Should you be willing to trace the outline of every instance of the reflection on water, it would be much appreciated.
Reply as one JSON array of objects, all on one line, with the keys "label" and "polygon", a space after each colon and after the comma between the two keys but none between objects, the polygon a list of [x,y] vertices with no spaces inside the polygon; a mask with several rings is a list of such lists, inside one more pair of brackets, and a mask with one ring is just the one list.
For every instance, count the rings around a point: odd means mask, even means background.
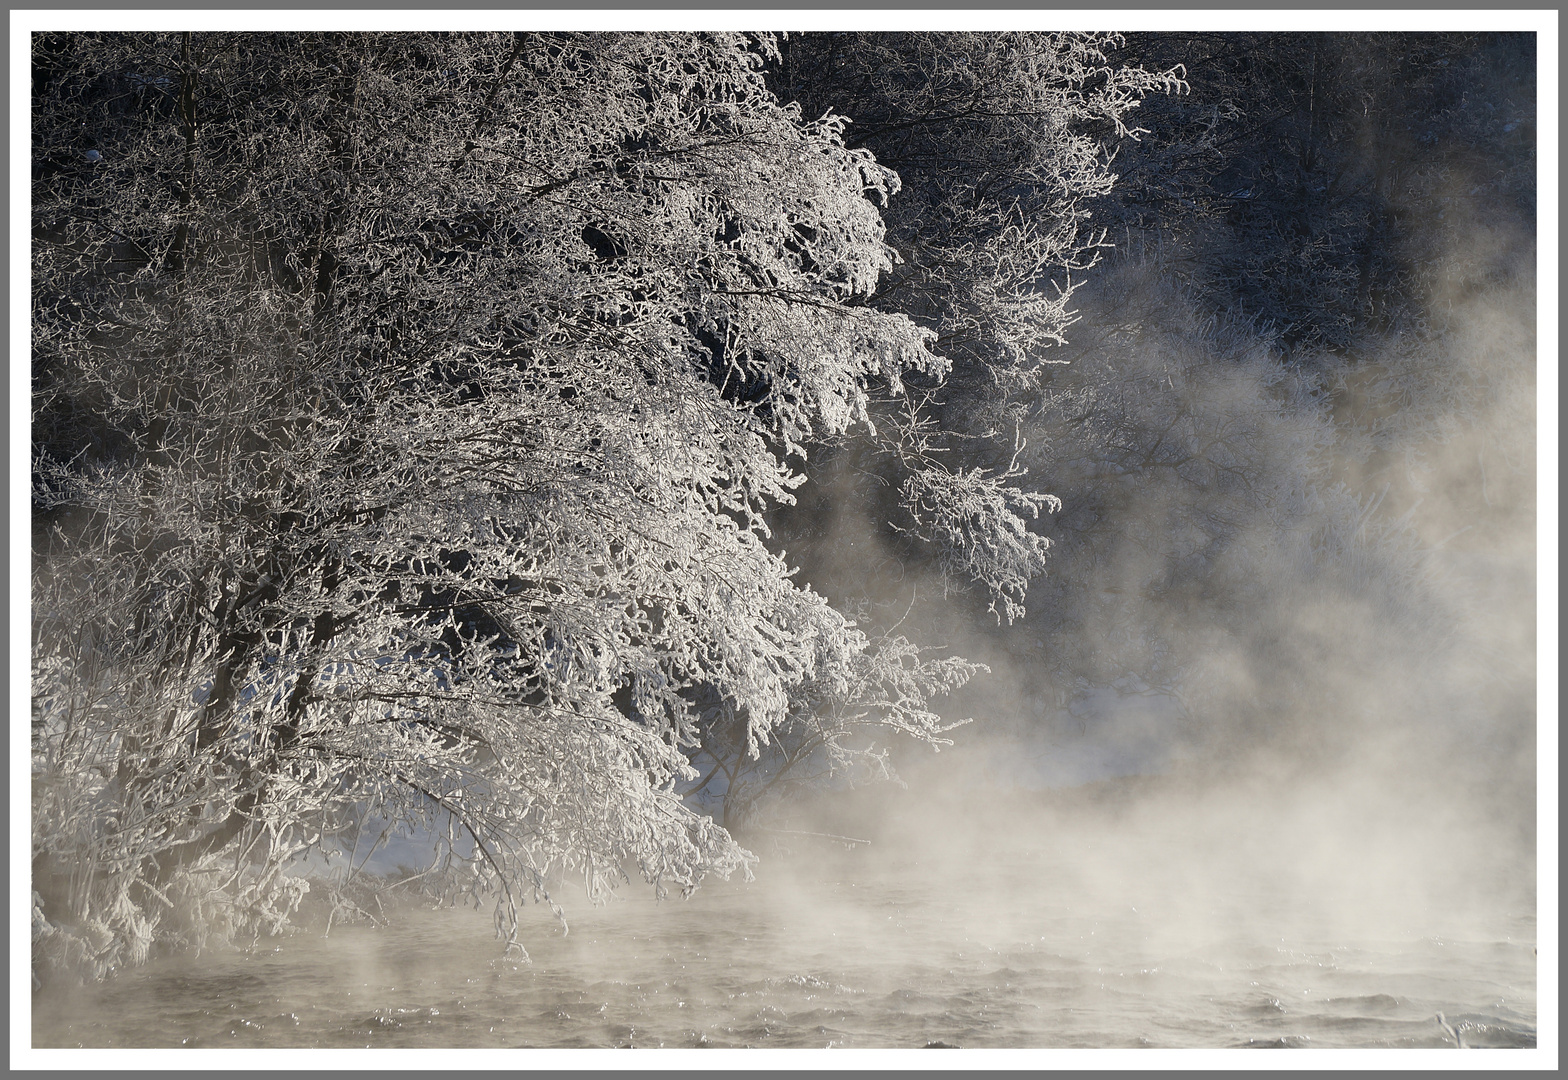
[{"label": "reflection on water", "polygon": [[1527,898],[1508,913],[1443,929],[1443,911],[1397,913],[1350,938],[1340,918],[1321,917],[1255,879],[1204,892],[1181,888],[1165,873],[1099,886],[1045,848],[1020,852],[962,880],[914,859],[877,862],[864,852],[804,853],[765,862],[756,882],[706,885],[690,899],[657,903],[639,893],[600,909],[575,907],[569,935],[540,907],[529,911],[531,964],[501,958],[487,912],[414,909],[384,927],[353,926],[261,942],[251,950],[155,964],[88,991],[47,991],[34,997],[33,1038],[37,1047],[927,1047],[1443,1047],[1454,1041],[1434,1017],[1440,1010],[1470,1047],[1535,1046],[1535,922]]}]

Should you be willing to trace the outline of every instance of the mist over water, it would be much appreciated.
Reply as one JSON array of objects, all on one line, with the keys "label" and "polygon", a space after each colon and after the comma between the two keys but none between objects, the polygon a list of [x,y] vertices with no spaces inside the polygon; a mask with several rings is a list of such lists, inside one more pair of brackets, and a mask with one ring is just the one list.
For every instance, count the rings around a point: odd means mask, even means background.
[{"label": "mist over water", "polygon": [[[986,664],[990,670],[940,706],[974,722],[952,732],[953,746],[894,743],[897,785],[812,788],[772,804],[736,834],[760,858],[754,881],[706,881],[689,899],[660,902],[635,883],[602,907],[561,886],[569,934],[542,904],[529,909],[521,935],[530,960],[503,955],[488,910],[432,909],[411,900],[365,921],[147,965],[92,987],[49,986],[32,998],[35,1047],[346,1048],[987,1048],[1454,1047],[1537,1046],[1536,415],[1533,242],[1498,230],[1471,239],[1510,267],[1504,286],[1438,297],[1453,325],[1440,352],[1411,352],[1395,334],[1355,356],[1281,359],[1265,332],[1242,319],[1214,320],[1162,276],[1158,253],[1124,251],[1074,297],[1080,316],[1055,393],[1031,415],[1031,480],[1062,497],[1051,566],[1017,625],[976,618],[899,560],[857,506],[839,506],[812,578],[886,582],[885,607],[908,612],[902,632]],[[1191,468],[1151,468],[1108,484],[1103,448],[1174,431]],[[1067,420],[1086,402],[1108,418],[1102,431]],[[1096,329],[1137,325],[1121,338]]]},{"label": "mist over water", "polygon": [[757,837],[766,856],[755,882],[713,883],[686,900],[658,904],[634,892],[604,907],[575,910],[568,935],[539,907],[528,921],[531,965],[500,958],[485,911],[404,912],[383,929],[355,925],[192,960],[164,960],[79,996],[45,994],[36,1004],[33,1036],[37,1046],[352,1047],[922,1048],[934,1043],[963,1047],[1442,1047],[1453,1042],[1432,1018],[1440,1010],[1475,1048],[1535,1045],[1534,922],[1529,891],[1499,860],[1473,859],[1464,867],[1427,857],[1468,837],[1385,819],[1347,846],[1345,822],[1304,810],[1296,821],[1245,811],[1269,804],[1263,789],[1202,798],[1147,780],[1140,790],[1013,805],[975,813],[972,804],[911,792],[873,808],[839,805],[832,820],[855,821],[872,845],[845,850],[802,836]]},{"label": "mist over water", "polygon": [[[1040,666],[1042,623],[999,629],[950,617],[933,619],[931,636],[992,668],[951,702],[951,714],[975,716],[948,747],[894,746],[902,787],[814,791],[778,805],[741,839],[762,858],[755,882],[707,882],[690,900],[658,903],[636,887],[596,909],[563,890],[571,933],[538,906],[524,924],[530,964],[502,956],[487,912],[405,908],[378,926],[339,926],[128,972],[97,988],[50,988],[33,1000],[36,1047],[717,1047],[1447,1047],[1535,1046],[1536,1006],[1533,430],[1516,422],[1532,384],[1504,371],[1490,409],[1423,448],[1360,530],[1403,517],[1409,529],[1316,565],[1291,560],[1301,521],[1240,523],[1256,594],[1080,610],[1089,651],[1129,641],[1186,643],[1184,677],[1163,683],[1126,661],[1114,678],[1062,686]],[[1115,560],[1088,581],[1134,580],[1143,568]],[[1056,552],[1067,572],[1081,572],[1067,537]],[[1166,515],[1179,491],[1149,503]],[[1411,448],[1385,439],[1384,458]]]},{"label": "mist over water", "polygon": [[[1164,684],[1134,661],[1113,658],[1112,676],[1064,685],[1041,665],[1044,622],[1001,628],[935,616],[929,636],[992,668],[951,702],[951,714],[975,716],[948,747],[894,746],[902,787],[815,791],[778,805],[741,839],[762,858],[755,882],[706,882],[690,900],[658,903],[636,887],[598,909],[563,891],[571,933],[538,906],[524,924],[530,964],[501,956],[487,911],[404,909],[377,926],[339,926],[128,972],[97,988],[50,988],[33,999],[33,1043],[39,1047],[349,1048],[706,1047],[1363,1047],[1535,1047],[1536,1003],[1533,428],[1518,423],[1534,381],[1495,367],[1496,399],[1460,430],[1385,440],[1366,459],[1421,450],[1376,483],[1382,502],[1353,529],[1409,526],[1315,564],[1298,560],[1290,542],[1345,523],[1258,517],[1235,528],[1250,593],[1076,609],[1088,653],[1164,643],[1190,663]],[[1056,553],[1073,585],[1134,581],[1148,569],[1130,545],[1088,574],[1064,536]],[[1150,500],[1142,513],[1169,515],[1180,490]],[[1454,363],[1519,362],[1495,350]],[[1336,466],[1349,476],[1367,462],[1341,456]]]}]

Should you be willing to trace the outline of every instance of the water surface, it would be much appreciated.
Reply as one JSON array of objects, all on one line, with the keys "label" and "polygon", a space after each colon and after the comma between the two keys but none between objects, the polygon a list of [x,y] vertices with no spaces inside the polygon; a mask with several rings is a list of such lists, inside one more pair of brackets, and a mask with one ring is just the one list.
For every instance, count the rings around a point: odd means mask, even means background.
[{"label": "water surface", "polygon": [[84,991],[47,990],[34,996],[33,1040],[36,1047],[372,1048],[653,1047],[1195,1047],[1453,1047],[1438,1012],[1470,1047],[1530,1047],[1536,1043],[1535,924],[1529,899],[1481,912],[1352,889],[1304,891],[1299,880],[1271,873],[1192,877],[1122,844],[1112,854],[1121,873],[1102,876],[1090,845],[1075,839],[1069,849],[1044,843],[986,851],[958,875],[947,858],[889,857],[810,844],[764,861],[755,882],[710,882],[686,900],[656,901],[639,887],[605,907],[570,904],[570,934],[542,907],[528,908],[524,937],[532,962],[504,957],[486,910],[415,908],[378,927],[361,924],[271,939],[193,959],[163,959]]}]

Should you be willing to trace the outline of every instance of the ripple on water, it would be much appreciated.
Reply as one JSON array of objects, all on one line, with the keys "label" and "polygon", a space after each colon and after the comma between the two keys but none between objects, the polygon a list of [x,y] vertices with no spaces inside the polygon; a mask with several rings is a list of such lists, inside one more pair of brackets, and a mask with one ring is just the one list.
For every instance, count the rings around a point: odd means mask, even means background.
[{"label": "ripple on water", "polygon": [[1278,1049],[1301,1049],[1310,1048],[1314,1045],[1309,1035],[1287,1034],[1274,1037],[1250,1037],[1243,1041],[1231,1044],[1235,1048]]}]

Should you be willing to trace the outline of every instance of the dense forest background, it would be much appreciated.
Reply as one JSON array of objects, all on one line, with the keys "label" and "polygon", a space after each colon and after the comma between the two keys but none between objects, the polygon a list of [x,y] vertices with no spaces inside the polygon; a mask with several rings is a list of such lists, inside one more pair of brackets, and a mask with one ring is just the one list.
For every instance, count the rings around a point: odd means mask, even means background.
[{"label": "dense forest background", "polygon": [[[556,900],[568,873],[596,897],[639,874],[660,891],[749,868],[748,840],[787,820],[799,797],[887,777],[993,792],[1074,780],[1075,737],[1119,771],[1327,770],[1373,757],[1496,816],[1512,842],[1527,840],[1534,813],[1535,50],[1531,34],[860,34],[39,34],[33,42],[33,913],[35,970],[104,973],[167,948],[281,928],[311,905],[352,918],[374,888],[495,901],[498,931],[519,949],[519,906]],[[427,851],[386,879],[341,856],[365,840]]]}]

